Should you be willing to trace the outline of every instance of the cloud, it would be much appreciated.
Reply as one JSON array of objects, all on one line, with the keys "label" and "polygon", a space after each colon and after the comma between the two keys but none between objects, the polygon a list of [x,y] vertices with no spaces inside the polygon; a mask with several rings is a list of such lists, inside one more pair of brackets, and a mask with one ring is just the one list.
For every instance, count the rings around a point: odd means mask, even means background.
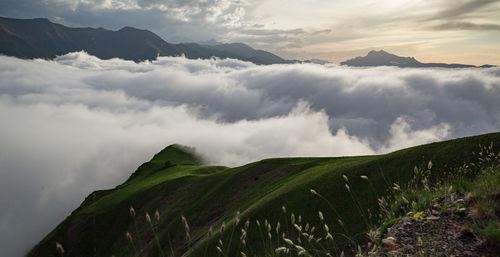
[{"label": "cloud", "polygon": [[500,30],[500,24],[479,24],[468,22],[445,22],[447,23],[440,24],[432,27],[433,29],[438,30],[467,30],[486,31],[496,31]]},{"label": "cloud", "polygon": [[125,26],[131,26],[143,29],[148,29],[158,34],[164,39],[173,43],[199,41],[214,38],[218,35],[241,26],[245,18],[245,6],[249,5],[244,1],[218,0],[198,1],[191,0],[187,1],[133,0],[129,1],[107,0],[92,1],[86,0],[49,0],[45,1],[25,0],[5,0],[0,3],[0,15],[16,18],[32,18],[43,17],[71,27],[103,27],[107,29],[117,30]]},{"label": "cloud", "polygon": [[23,60],[0,55],[0,119],[4,121],[0,127],[0,202],[3,211],[0,215],[0,256],[20,256],[52,229],[93,190],[113,187],[125,180],[139,165],[167,145],[177,143],[194,146],[213,163],[235,166],[264,158],[290,156],[337,156],[381,153],[428,142],[495,131],[500,127],[500,69],[404,69],[389,67],[367,68],[351,68],[334,65],[301,64],[261,66],[236,60],[190,60],[182,58],[162,57],[152,62],[135,63],[118,59],[104,60],[79,52],[61,56],[54,60]]},{"label": "cloud", "polygon": [[[472,13],[486,6],[500,2],[497,0],[471,0],[473,1],[468,1],[464,3],[452,8],[447,8],[447,9],[440,12],[435,16],[431,19],[447,19],[454,18],[467,15],[468,14]],[[454,4],[456,4],[456,1],[453,1]]]},{"label": "cloud", "polygon": [[391,126],[389,131],[391,136],[390,138],[381,149],[382,152],[387,152],[409,147],[417,145],[423,142],[430,142],[437,141],[443,138],[446,138],[450,133],[451,128],[449,124],[443,123],[438,124],[418,131],[413,131],[410,124],[411,122],[405,117],[399,117]]}]

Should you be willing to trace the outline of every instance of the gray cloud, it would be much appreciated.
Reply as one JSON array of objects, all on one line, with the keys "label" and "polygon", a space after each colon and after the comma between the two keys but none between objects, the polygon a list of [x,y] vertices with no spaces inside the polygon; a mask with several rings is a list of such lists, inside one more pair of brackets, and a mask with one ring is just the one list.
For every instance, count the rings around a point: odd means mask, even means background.
[{"label": "gray cloud", "polygon": [[[313,42],[317,43],[326,42],[331,42],[332,38],[330,34],[332,30],[331,29],[317,30],[306,30],[301,28],[289,29],[267,29],[264,27],[254,26],[252,25],[226,34],[221,40],[230,41],[235,40],[239,42],[244,42],[258,48],[262,48],[272,52],[281,56],[289,56],[286,58],[298,58],[287,53],[287,49],[292,48],[299,48]],[[335,38],[335,41],[339,42],[344,39]]]},{"label": "gray cloud", "polygon": [[104,61],[83,53],[72,53],[58,58],[54,61],[36,60],[32,61],[0,56],[0,117],[4,122],[0,128],[0,204],[3,208],[0,217],[0,256],[20,256],[67,215],[93,190],[112,187],[125,180],[136,167],[168,144],[177,143],[194,146],[214,163],[236,165],[268,157],[289,156],[331,156],[381,153],[426,142],[495,131],[500,127],[500,68],[449,70],[444,69],[354,68],[305,64],[261,66],[235,60],[193,60],[165,57],[153,62],[137,63],[115,59]]},{"label": "gray cloud", "polygon": [[260,36],[279,35],[291,35],[302,34],[307,33],[302,29],[280,30],[274,29],[272,30],[262,29],[248,29],[244,31],[244,34],[251,35]]},{"label": "gray cloud", "polygon": [[328,34],[332,32],[332,30],[330,29],[326,29],[322,30],[316,31],[312,33],[313,35],[324,34]]},{"label": "gray cloud", "polygon": [[126,3],[113,0],[114,5],[109,5],[110,1],[66,1],[52,0],[44,1],[22,0],[6,0],[0,2],[0,15],[16,18],[28,18],[45,17],[55,22],[74,27],[103,27],[116,30],[126,26],[148,29],[156,33],[169,42],[180,42],[205,40],[227,32],[235,26],[239,26],[244,17],[244,9],[241,8],[248,3],[241,1],[220,0],[200,1],[132,1]]},{"label": "gray cloud", "polygon": [[[491,4],[499,2],[499,0],[471,0],[473,1],[468,1],[465,3],[457,6],[453,8],[450,8],[440,12],[435,16],[431,19],[446,19],[458,17],[466,15],[476,11],[479,9]],[[456,1],[452,1],[454,5],[455,3],[456,5]]]},{"label": "gray cloud", "polygon": [[500,30],[500,24],[479,24],[468,22],[447,22],[442,24],[431,27],[436,30],[467,30],[486,31],[495,31]]}]

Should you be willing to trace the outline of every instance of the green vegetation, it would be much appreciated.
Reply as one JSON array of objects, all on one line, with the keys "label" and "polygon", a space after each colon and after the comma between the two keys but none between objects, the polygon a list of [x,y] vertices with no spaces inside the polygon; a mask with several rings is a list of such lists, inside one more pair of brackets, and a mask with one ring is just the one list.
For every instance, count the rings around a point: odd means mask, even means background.
[{"label": "green vegetation", "polygon": [[395,224],[397,222],[403,219],[401,218],[403,217],[399,217],[397,218],[389,219],[388,221],[384,222],[382,226],[380,228],[380,232],[377,241],[375,242],[379,245],[381,244],[384,234],[387,232],[388,228],[389,228]]},{"label": "green vegetation", "polygon": [[[462,228],[458,237],[469,237],[469,246],[481,251],[477,256],[492,256],[498,254],[500,247],[500,152],[494,152],[492,143],[486,146],[478,145],[479,152],[470,154],[476,156],[474,160],[465,163],[460,167],[451,169],[450,172],[445,172],[441,179],[430,182],[435,172],[431,161],[426,168],[414,167],[414,178],[403,187],[397,186],[393,188],[395,192],[380,201],[382,220],[386,220],[377,230],[373,230],[368,234],[377,235],[377,245],[371,252],[383,245],[382,241],[390,227],[405,217],[412,217],[417,220],[423,213],[427,218],[423,225],[432,224],[434,231],[427,231],[428,234],[448,230],[449,225],[439,221],[443,217],[448,220],[453,219]],[[410,255],[426,256],[436,249],[434,244],[429,242],[426,246],[422,246]],[[391,237],[387,244],[397,249],[398,253],[405,252],[405,246],[394,246],[390,241]],[[481,245],[471,243],[476,239],[473,235],[479,235]],[[423,226],[421,222],[415,222],[413,229]],[[406,228],[411,227],[411,222],[406,221]],[[427,241],[433,241],[432,236],[427,235]],[[382,252],[390,251],[386,248]],[[369,251],[366,255],[371,255]]]},{"label": "green vegetation", "polygon": [[500,244],[500,222],[495,220],[490,220],[487,225],[481,231],[481,232],[488,241],[489,242],[492,244]]},{"label": "green vegetation", "polygon": [[[388,220],[404,216],[411,211],[417,212],[426,208],[438,194],[446,194],[451,184],[454,191],[471,192],[485,197],[478,197],[476,206],[482,215],[491,212],[499,202],[494,194],[486,194],[480,190],[490,191],[500,185],[497,172],[488,172],[498,177],[481,179],[484,169],[491,160],[471,154],[480,145],[500,145],[500,132],[419,146],[384,155],[328,158],[283,158],[262,160],[239,167],[203,166],[203,162],[192,150],[176,145],[167,147],[148,162],[140,166],[125,183],[109,190],[97,191],[89,195],[79,207],[37,245],[27,256],[57,256],[56,242],[64,247],[64,256],[248,256],[309,255],[316,256],[352,254],[358,246],[363,247],[367,239],[366,234],[381,224],[392,225]],[[493,242],[498,239],[498,222],[485,220],[486,224],[477,227]],[[150,215],[158,211],[152,221]],[[132,205],[134,209],[134,216],[130,211]],[[432,170],[428,167],[432,159]]]}]

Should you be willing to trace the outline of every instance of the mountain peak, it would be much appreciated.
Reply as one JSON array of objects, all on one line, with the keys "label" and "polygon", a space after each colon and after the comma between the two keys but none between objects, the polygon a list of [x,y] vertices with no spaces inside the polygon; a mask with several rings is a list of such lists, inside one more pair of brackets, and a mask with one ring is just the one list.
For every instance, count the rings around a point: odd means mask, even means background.
[{"label": "mountain peak", "polygon": [[413,57],[403,57],[392,54],[383,50],[375,51],[377,50],[370,50],[365,57],[359,56],[345,61],[340,63],[342,65],[355,66],[359,67],[372,66],[386,66],[409,67],[414,67],[427,68],[431,67],[450,68],[466,68],[477,67],[473,65],[457,64],[435,63],[422,63],[417,60]]},{"label": "mountain peak", "polygon": [[392,54],[383,50],[371,50],[370,53],[369,51],[365,57],[365,58],[368,57],[399,57],[399,56]]},{"label": "mountain peak", "polygon": [[150,161],[143,164],[131,175],[127,181],[131,181],[140,177],[146,177],[151,175],[163,169],[167,169],[176,166],[198,166],[204,163],[203,159],[200,154],[196,152],[195,148],[181,145],[177,144],[173,144],[166,147],[162,150],[153,156],[153,157]]},{"label": "mountain peak", "polygon": [[212,39],[207,40],[205,41],[201,41],[197,43],[201,45],[206,45],[211,46],[223,44],[224,43],[219,42],[212,38]]},{"label": "mountain peak", "polygon": [[367,55],[382,54],[389,54],[389,53],[383,50],[377,50],[379,51],[375,50],[370,50],[372,51],[369,51]]},{"label": "mountain peak", "polygon": [[151,161],[152,162],[157,162],[165,163],[169,162],[172,165],[199,165],[203,163],[202,157],[196,152],[195,148],[181,145],[177,144],[172,144],[163,149],[159,153],[155,154]]},{"label": "mountain peak", "polygon": [[346,61],[341,63],[342,65],[357,66],[390,66],[411,67],[416,67],[420,65],[420,63],[412,57],[401,57],[387,52],[383,50],[375,51],[377,50],[371,50],[366,56],[362,57],[357,57]]},{"label": "mountain peak", "polygon": [[32,20],[40,22],[50,23],[50,20],[46,18],[35,18]]},{"label": "mountain peak", "polygon": [[117,31],[121,32],[134,31],[138,31],[139,29],[129,26],[126,26]]}]

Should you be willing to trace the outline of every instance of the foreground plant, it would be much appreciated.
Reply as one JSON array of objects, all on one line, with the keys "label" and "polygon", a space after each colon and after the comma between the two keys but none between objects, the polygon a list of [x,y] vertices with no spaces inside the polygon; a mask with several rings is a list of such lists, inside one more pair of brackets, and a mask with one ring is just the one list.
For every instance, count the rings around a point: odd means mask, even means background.
[{"label": "foreground plant", "polygon": [[[446,255],[455,255],[462,252],[489,251],[493,249],[500,250],[500,232],[494,228],[500,217],[494,210],[500,209],[500,205],[497,196],[500,189],[500,153],[494,153],[492,144],[488,147],[481,146],[475,161],[458,167],[454,172],[444,172],[445,178],[431,183],[429,178],[433,164],[429,160],[426,169],[414,167],[414,176],[405,187],[394,186],[395,193],[388,202],[384,197],[379,200],[380,208],[386,220],[378,230],[369,232],[371,238],[376,237],[377,249],[366,252],[380,254],[395,251],[406,254],[423,256]],[[414,245],[409,241],[405,241],[405,235],[420,233]],[[454,241],[448,240],[454,237],[466,237],[470,245],[465,244],[458,238]],[[441,233],[445,239],[439,239]]]}]

